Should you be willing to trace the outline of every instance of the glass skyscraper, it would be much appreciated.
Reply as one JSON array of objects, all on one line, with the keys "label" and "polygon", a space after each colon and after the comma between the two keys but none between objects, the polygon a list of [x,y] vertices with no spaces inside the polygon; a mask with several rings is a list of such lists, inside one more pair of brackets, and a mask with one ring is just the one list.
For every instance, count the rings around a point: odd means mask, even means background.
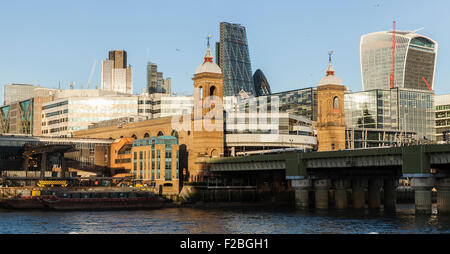
[{"label": "glass skyscraper", "polygon": [[254,84],[255,86],[256,96],[263,96],[270,95],[271,93],[271,89],[269,84],[263,72],[259,69],[258,69],[253,76]]},{"label": "glass skyscraper", "polygon": [[[402,88],[424,90],[432,89],[434,84],[435,70],[438,48],[438,44],[430,38],[422,35],[419,35],[414,32],[405,32],[397,31],[395,39],[395,87]],[[390,76],[392,72],[392,49],[393,31],[385,31],[372,33],[362,36],[361,41],[361,66],[363,86],[363,90],[380,89],[390,89]]]},{"label": "glass skyscraper", "polygon": [[248,43],[246,33],[246,28],[238,24],[232,24],[225,22],[220,22],[220,42],[216,44],[216,58],[217,63],[221,68],[224,75],[224,96],[237,96],[243,90],[249,95],[256,96],[252,73],[251,61],[249,54]]}]

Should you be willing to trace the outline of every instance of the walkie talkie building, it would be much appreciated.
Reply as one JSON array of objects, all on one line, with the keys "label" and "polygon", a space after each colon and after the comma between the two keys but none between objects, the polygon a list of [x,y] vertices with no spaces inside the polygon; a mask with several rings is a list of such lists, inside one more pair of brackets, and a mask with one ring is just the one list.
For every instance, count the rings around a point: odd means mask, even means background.
[{"label": "walkie talkie building", "polygon": [[217,64],[221,67],[224,78],[224,96],[237,96],[243,90],[250,95],[256,96],[252,73],[251,61],[249,54],[248,43],[246,33],[246,28],[237,24],[232,24],[225,22],[220,22],[220,42],[216,44],[216,54]]},{"label": "walkie talkie building", "polygon": [[[433,89],[438,46],[437,42],[426,36],[416,34],[415,32],[409,32],[397,31],[395,37],[395,87],[408,89],[429,90]],[[382,89],[390,89],[390,77],[392,70],[393,31],[384,31],[364,35],[361,39],[361,66],[363,86],[363,90]]]}]

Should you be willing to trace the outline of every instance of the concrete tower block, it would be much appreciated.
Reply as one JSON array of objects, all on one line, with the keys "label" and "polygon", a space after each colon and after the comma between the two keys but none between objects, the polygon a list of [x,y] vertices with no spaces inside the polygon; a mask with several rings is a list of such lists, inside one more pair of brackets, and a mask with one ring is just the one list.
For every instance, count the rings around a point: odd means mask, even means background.
[{"label": "concrete tower block", "polygon": [[305,180],[292,180],[291,184],[292,186],[295,190],[295,204],[297,209],[299,209],[306,210],[310,208],[309,197],[309,192],[312,188],[313,184],[312,185],[312,180],[307,179]]},{"label": "concrete tower block", "polygon": [[329,179],[322,179],[318,180],[314,180],[315,197],[315,208],[318,209],[328,209],[328,201],[329,189],[331,185],[331,180]]},{"label": "concrete tower block", "polygon": [[431,199],[432,195],[431,191],[434,185],[435,181],[433,178],[412,178],[411,181],[411,186],[414,188],[415,192],[415,208],[416,214],[431,214],[432,212],[432,201]]},{"label": "concrete tower block", "polygon": [[450,178],[447,178],[443,179],[439,179],[437,182],[437,205],[438,213],[441,214],[450,214]]}]

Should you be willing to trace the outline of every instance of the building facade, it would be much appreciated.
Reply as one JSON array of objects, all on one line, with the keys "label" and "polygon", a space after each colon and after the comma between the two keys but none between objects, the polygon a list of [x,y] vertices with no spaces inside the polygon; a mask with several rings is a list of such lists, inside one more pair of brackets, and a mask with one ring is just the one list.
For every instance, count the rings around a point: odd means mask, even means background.
[{"label": "building facade", "polygon": [[436,95],[435,98],[435,106],[434,104],[435,109],[436,129],[435,133],[437,142],[442,142],[447,143],[450,139],[450,94],[445,94],[447,95]]},{"label": "building facade", "polygon": [[3,105],[7,105],[12,103],[13,102],[22,101],[27,100],[34,97],[34,91],[36,88],[36,86],[27,84],[8,84],[4,86],[4,100]]},{"label": "building facade", "polygon": [[65,90],[58,93],[53,100],[42,105],[42,134],[45,136],[64,136],[68,137],[72,136],[73,132],[81,130],[88,129],[92,123],[124,117],[131,115],[135,115],[138,111],[138,102],[135,96],[129,95],[119,94],[112,92],[97,90]]},{"label": "building facade", "polygon": [[[405,32],[397,31],[395,36],[394,87],[419,90],[432,90],[434,86],[435,72],[438,47],[438,43],[426,36],[420,35],[413,32]],[[390,88],[390,76],[392,72],[393,44],[393,31],[385,31],[367,34],[361,37],[361,65],[363,88],[365,90],[381,89],[386,90]]]},{"label": "building facade", "polygon": [[168,78],[164,79],[163,74],[162,72],[158,72],[158,68],[156,63],[148,62],[147,65],[147,92],[150,94],[160,93],[165,94],[171,94],[171,78]]},{"label": "building facade", "polygon": [[345,94],[345,104],[346,122],[347,128],[377,129],[381,131],[385,130],[390,132],[395,131],[399,133],[414,133],[414,139],[418,141],[435,141],[435,125],[433,104],[434,98],[434,92],[426,90],[418,90],[395,88],[393,89],[377,89],[359,92]]},{"label": "building facade", "polygon": [[101,88],[102,90],[109,91],[113,91],[123,93],[132,94],[133,90],[132,67],[127,65],[127,52],[123,50],[115,50],[109,52],[109,59],[102,62]]},{"label": "building facade", "polygon": [[141,139],[133,141],[131,150],[132,156],[132,171],[134,178],[142,183],[147,184],[155,188],[158,192],[168,194],[178,194],[180,191],[180,180],[179,147],[177,138],[170,136],[161,136],[144,139]]},{"label": "building facade", "polygon": [[255,86],[253,82],[251,62],[249,53],[247,36],[246,33],[246,28],[240,25],[224,22],[220,22],[220,42],[216,44],[217,63],[221,67],[224,78],[224,96],[237,96],[243,90],[250,95],[256,96]]}]

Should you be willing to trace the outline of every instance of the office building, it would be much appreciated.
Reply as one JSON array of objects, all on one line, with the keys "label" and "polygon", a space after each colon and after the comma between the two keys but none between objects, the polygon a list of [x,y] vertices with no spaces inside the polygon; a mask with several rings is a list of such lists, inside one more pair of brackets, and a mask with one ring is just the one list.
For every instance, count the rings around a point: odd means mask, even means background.
[{"label": "office building", "polygon": [[34,97],[34,91],[36,87],[36,86],[28,84],[8,84],[4,86],[4,100],[3,105],[7,105],[13,102],[21,101],[30,99],[30,98]]},{"label": "office building", "polygon": [[163,77],[163,73],[162,72],[158,72],[158,68],[156,63],[148,62],[147,67],[147,92],[150,94],[161,93],[170,95],[171,93],[171,78],[164,79]]},{"label": "office building", "polygon": [[256,94],[255,87],[253,82],[251,62],[250,57],[246,32],[246,28],[237,24],[232,24],[225,22],[220,22],[220,42],[216,44],[216,50],[217,62],[221,69],[224,76],[224,96],[237,96],[243,89],[247,94],[255,96]]},{"label": "office building", "polygon": [[52,100],[54,95],[58,91],[55,89],[51,89],[39,87],[32,87],[32,90],[27,90],[30,92],[21,98],[27,98],[27,99],[16,101],[21,96],[17,96],[13,101],[6,100],[10,103],[0,107],[0,134],[24,134],[38,136],[42,134],[41,130],[42,104],[43,104]]},{"label": "office building", "polygon": [[254,83],[255,87],[256,96],[261,96],[270,95],[271,93],[271,89],[269,83],[266,78],[263,72],[259,69],[258,69],[253,76]]},{"label": "office building", "polygon": [[435,136],[436,134],[436,140],[439,142],[443,142],[447,143],[450,139],[450,94],[445,94],[447,95],[436,95],[435,98],[435,103],[434,108],[435,106],[436,131]]},{"label": "office building", "polygon": [[[435,71],[438,47],[438,43],[426,36],[420,35],[413,32],[407,32],[397,31],[395,36],[394,87],[400,88],[431,91],[434,87]],[[372,33],[362,36],[361,41],[361,65],[363,88],[365,90],[381,89],[385,90],[390,89],[390,76],[392,72],[393,44],[393,31],[384,31]]]},{"label": "office building", "polygon": [[408,134],[414,135],[413,139],[420,142],[435,141],[435,125],[433,104],[434,96],[434,92],[426,90],[416,90],[395,88],[393,89],[377,89],[352,93],[346,93],[345,98],[346,123],[347,128],[376,129],[382,133],[385,131],[396,133],[401,136],[394,139],[403,138]]},{"label": "office building", "polygon": [[111,91],[123,93],[132,94],[133,92],[132,67],[127,65],[127,55],[126,51],[121,50],[109,51],[109,59],[102,62],[101,89],[105,91]]},{"label": "office building", "polygon": [[45,136],[63,136],[70,137],[74,131],[84,130],[88,128],[92,123],[124,117],[137,114],[138,110],[138,101],[136,96],[106,91],[96,90],[63,90],[56,94],[53,101],[42,104],[42,134]]},{"label": "office building", "polygon": [[161,113],[160,117],[166,117],[178,115],[190,115],[193,111],[194,104],[194,100],[193,96],[172,96],[170,97],[161,97]]}]

